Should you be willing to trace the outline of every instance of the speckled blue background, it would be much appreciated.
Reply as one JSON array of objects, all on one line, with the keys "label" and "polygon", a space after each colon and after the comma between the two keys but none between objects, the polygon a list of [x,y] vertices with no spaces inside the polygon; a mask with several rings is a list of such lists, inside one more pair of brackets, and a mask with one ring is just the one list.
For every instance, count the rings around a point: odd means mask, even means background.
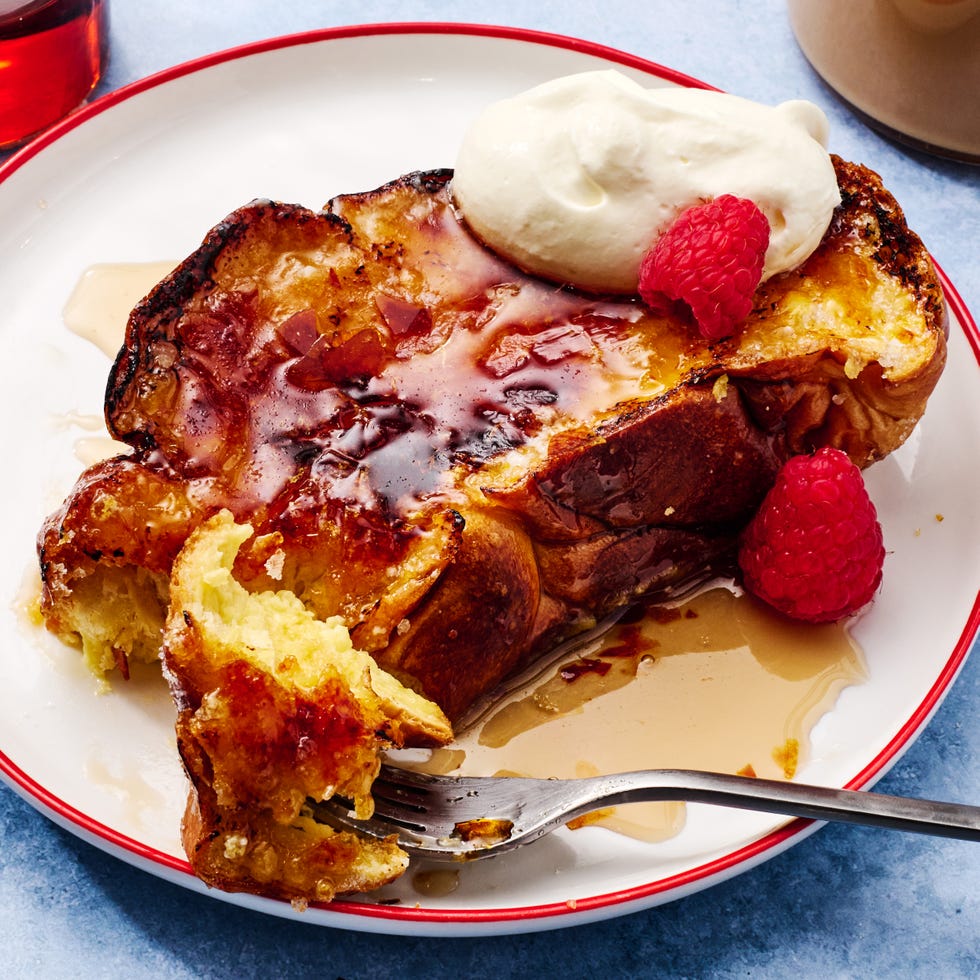
[{"label": "speckled blue background", "polygon": [[[783,855],[718,887],[649,911],[573,929],[499,938],[438,940],[352,933],[263,916],[173,886],[115,860],[51,824],[0,784],[0,975],[18,977],[342,977],[348,980],[393,977],[892,977],[980,977],[980,845],[840,826],[827,826]],[[972,311],[980,310],[980,170],[907,152],[876,136],[851,117],[809,68],[792,38],[782,0],[687,0],[526,2],[336,2],[238,0],[112,0],[112,62],[100,93],[193,57],[259,38],[334,25],[415,20],[504,24],[577,36],[644,56],[746,97],[772,102],[799,96],[817,101],[830,115],[833,150],[878,169]],[[885,792],[980,802],[980,659],[975,652],[927,730],[878,787]]]}]

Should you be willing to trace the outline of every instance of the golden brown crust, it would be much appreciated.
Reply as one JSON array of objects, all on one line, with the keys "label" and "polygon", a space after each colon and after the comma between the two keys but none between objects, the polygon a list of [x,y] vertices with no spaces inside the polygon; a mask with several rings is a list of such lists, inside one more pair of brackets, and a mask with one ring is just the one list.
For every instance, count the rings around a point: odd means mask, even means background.
[{"label": "golden brown crust", "polygon": [[[94,471],[42,533],[45,613],[52,628],[66,636],[86,628],[77,607],[93,603],[108,570],[165,569],[189,526],[224,507],[256,527],[235,568],[248,587],[292,589],[320,618],[338,614],[379,662],[457,716],[517,665],[641,591],[664,588],[724,566],[737,535],[787,455],[836,444],[865,466],[898,447],[918,420],[944,364],[946,320],[941,290],[929,257],[875,174],[837,159],[843,201],[821,246],[802,267],[766,282],[749,319],[731,338],[710,348],[681,324],[649,315],[636,298],[588,296],[538,283],[493,255],[468,235],[453,209],[449,173],[410,175],[373,192],[336,198],[323,213],[262,201],[241,209],[212,231],[202,247],[135,310],[106,394],[110,431],[134,448],[132,461]],[[135,539],[140,537],[142,485],[178,487],[186,502],[143,549],[111,548],[94,500],[103,482]]]},{"label": "golden brown crust", "polygon": [[218,809],[206,791],[190,793],[181,826],[182,843],[195,874],[212,887],[228,892],[243,892],[300,903],[333,901],[334,897],[377,889],[397,879],[408,868],[408,857],[395,840],[371,840],[336,830],[304,813],[286,823],[277,823],[266,812]]},{"label": "golden brown crust", "polygon": [[210,507],[192,497],[188,483],[145,466],[130,457],[119,457],[94,465],[82,475],[61,507],[46,519],[37,539],[43,586],[42,610],[48,629],[71,641],[80,641],[90,667],[99,674],[117,667],[126,675],[130,658],[146,662],[158,658],[172,566],[189,534],[209,515]]},{"label": "golden brown crust", "polygon": [[291,593],[248,593],[231,573],[236,552],[250,532],[223,510],[192,532],[174,565],[164,644],[164,665],[178,709],[177,745],[191,784],[181,836],[195,872],[209,884],[228,890],[257,892],[292,899],[329,901],[334,895],[377,888],[401,874],[408,860],[394,841],[376,841],[315,823],[308,806],[338,794],[353,802],[360,817],[372,814],[371,786],[380,765],[379,751],[409,741],[440,744],[452,737],[449,724],[438,708],[383,674],[369,656],[351,648],[348,633],[339,623],[318,621]]},{"label": "golden brown crust", "polygon": [[918,235],[908,227],[904,213],[895,198],[885,187],[879,175],[866,167],[849,162],[833,154],[833,160],[842,200],[834,215],[828,234],[835,237],[860,236],[868,245],[875,261],[886,275],[893,277],[911,294],[915,296],[925,318],[948,335],[948,314],[937,272]]},{"label": "golden brown crust", "polygon": [[[842,448],[862,467],[886,456],[903,443],[915,425],[945,366],[948,314],[938,274],[921,240],[907,225],[901,208],[872,170],[833,157],[842,199],[820,249],[801,267],[763,286],[757,299],[755,316],[763,344],[788,323],[813,335],[812,348],[761,360],[754,354],[745,364],[740,351],[732,356],[727,368],[747,401],[755,423],[764,431],[778,433],[791,453],[811,452],[825,444]],[[850,346],[840,345],[819,313],[829,309],[851,321],[857,329]],[[816,312],[804,305],[816,301]],[[862,329],[871,341],[862,341]]]}]

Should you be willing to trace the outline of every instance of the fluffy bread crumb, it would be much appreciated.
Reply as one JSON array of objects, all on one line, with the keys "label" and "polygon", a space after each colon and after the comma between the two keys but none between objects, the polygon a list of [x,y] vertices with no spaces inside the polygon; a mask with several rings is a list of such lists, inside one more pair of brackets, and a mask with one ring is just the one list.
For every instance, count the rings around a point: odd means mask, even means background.
[{"label": "fluffy bread crumb", "polygon": [[440,744],[452,738],[451,727],[439,708],[380,669],[370,656],[354,648],[347,630],[339,619],[319,620],[289,591],[250,593],[234,578],[235,554],[252,531],[222,511],[193,533],[175,563],[164,643],[164,664],[179,710],[177,725],[178,746],[192,785],[183,827],[184,845],[196,873],[208,883],[227,890],[254,891],[300,901],[329,901],[337,894],[369,890],[389,882],[404,872],[408,859],[394,841],[376,841],[316,823],[306,805],[338,793],[354,801],[358,816],[368,818],[374,810],[370,792],[382,748],[407,743]]}]

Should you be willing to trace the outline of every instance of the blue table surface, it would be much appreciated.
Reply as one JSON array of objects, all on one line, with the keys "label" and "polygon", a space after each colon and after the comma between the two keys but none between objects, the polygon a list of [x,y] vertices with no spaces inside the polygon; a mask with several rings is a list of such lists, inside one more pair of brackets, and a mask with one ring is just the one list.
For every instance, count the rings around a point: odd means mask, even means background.
[{"label": "blue table surface", "polygon": [[[570,976],[743,977],[980,976],[980,845],[842,826],[828,826],[767,863],[716,887],[656,909],[570,929],[496,938],[437,939],[366,935],[269,917],[186,891],[129,866],[60,830],[0,783],[0,945],[4,976],[91,977],[321,976],[325,978]],[[584,38],[659,62],[743,96],[769,103],[800,96],[818,102],[830,116],[833,150],[878,170],[975,315],[980,308],[980,169],[918,155],[888,142],[860,124],[811,70],[795,43],[782,0],[649,0],[645,3],[583,0],[532,4],[507,0],[363,0],[357,5],[311,0],[270,4],[260,0],[111,0],[111,63],[97,95],[191,58],[261,38],[330,26],[388,21],[452,21],[516,26]],[[891,793],[980,802],[980,659],[976,650],[925,732],[877,787]]]}]

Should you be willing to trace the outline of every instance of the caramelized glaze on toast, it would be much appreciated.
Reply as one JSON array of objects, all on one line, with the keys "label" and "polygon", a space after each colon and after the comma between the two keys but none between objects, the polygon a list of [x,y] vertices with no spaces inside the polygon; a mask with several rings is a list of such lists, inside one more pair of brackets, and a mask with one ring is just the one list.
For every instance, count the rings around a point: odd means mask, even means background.
[{"label": "caramelized glaze on toast", "polygon": [[710,347],[679,323],[649,314],[638,299],[584,295],[531,278],[489,252],[470,235],[451,203],[449,172],[410,175],[376,191],[337,198],[322,212],[258,201],[228,216],[187,260],[135,309],[106,390],[111,435],[133,447],[133,454],[91,468],[40,535],[45,617],[55,633],[82,638],[90,663],[103,670],[157,653],[172,561],[192,529],[223,507],[256,528],[235,569],[249,589],[288,588],[320,616],[341,615],[360,647],[455,716],[528,658],[641,592],[667,588],[725,565],[735,537],[788,455],[832,443],[864,466],[901,445],[920,415],[944,364],[946,322],[941,290],[929,258],[875,174],[836,160],[843,201],[819,249],[801,268],[763,284],[750,319],[732,338]]},{"label": "caramelized glaze on toast", "polygon": [[[312,821],[304,802],[346,793],[366,817],[380,750],[388,745],[445,743],[452,719],[522,664],[641,593],[666,592],[728,568],[737,536],[788,456],[834,444],[864,467],[899,446],[917,423],[945,359],[945,308],[934,268],[894,202],[870,170],[835,160],[843,200],[820,247],[801,268],[765,282],[749,319],[730,339],[710,347],[681,323],[651,314],[637,298],[586,295],[532,278],[483,248],[453,209],[449,172],[408,175],[374,192],[336,197],[323,212],[260,200],[233,213],[134,310],[106,390],[106,416],[111,434],[132,452],[89,468],[38,537],[48,629],[80,645],[99,673],[162,655],[178,707],[177,742],[192,785],[182,831],[194,871],[210,884],[304,902],[377,887],[404,872],[406,857],[393,841],[363,841]],[[336,627],[357,646],[330,651]]]}]

